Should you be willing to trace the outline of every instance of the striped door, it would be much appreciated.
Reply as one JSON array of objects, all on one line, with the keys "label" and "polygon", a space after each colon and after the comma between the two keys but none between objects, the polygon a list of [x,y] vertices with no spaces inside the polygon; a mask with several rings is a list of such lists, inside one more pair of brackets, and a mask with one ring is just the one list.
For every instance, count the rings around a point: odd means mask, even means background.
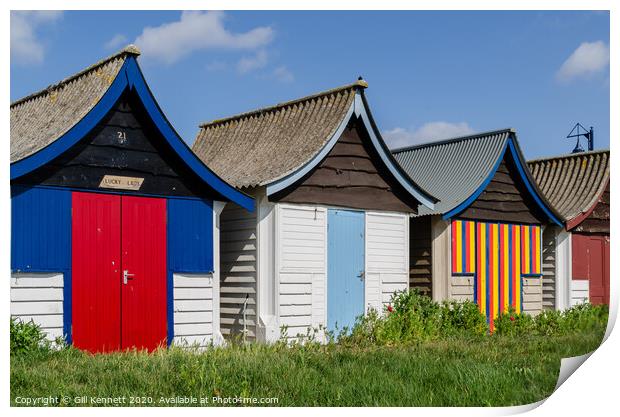
[{"label": "striped door", "polygon": [[488,319],[492,330],[494,319],[511,307],[519,314],[522,310],[522,277],[541,277],[542,237],[540,225],[524,225],[454,220],[451,225],[452,245],[452,275],[474,276],[474,299],[481,311]]},{"label": "striped door", "polygon": [[166,340],[166,199],[134,197],[123,197],[116,195],[73,192],[72,197],[72,300],[73,342],[76,347],[92,352],[105,352],[134,347],[152,350]]},{"label": "striped door", "polygon": [[327,260],[328,264],[327,285],[327,327],[329,331],[339,331],[346,327],[350,330],[353,326],[356,318],[364,313],[364,241],[364,212],[329,209],[328,214],[328,251]]}]

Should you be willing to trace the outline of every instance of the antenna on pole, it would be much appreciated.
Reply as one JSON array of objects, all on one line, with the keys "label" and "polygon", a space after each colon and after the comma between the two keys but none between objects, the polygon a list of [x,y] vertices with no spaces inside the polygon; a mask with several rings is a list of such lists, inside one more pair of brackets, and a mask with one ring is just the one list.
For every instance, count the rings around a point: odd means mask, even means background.
[{"label": "antenna on pole", "polygon": [[588,151],[592,151],[594,148],[594,141],[593,143],[594,135],[594,131],[592,127],[588,130],[579,123],[577,123],[570,132],[567,136],[567,138],[576,138],[576,144],[572,152],[575,153],[584,152],[584,150],[581,146],[580,142],[581,136],[587,140],[587,145]]}]

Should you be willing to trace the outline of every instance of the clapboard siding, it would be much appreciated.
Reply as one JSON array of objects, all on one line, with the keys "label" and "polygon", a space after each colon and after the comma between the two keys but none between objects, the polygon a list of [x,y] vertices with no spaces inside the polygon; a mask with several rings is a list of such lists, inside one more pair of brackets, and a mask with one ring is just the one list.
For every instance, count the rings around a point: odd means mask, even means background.
[{"label": "clapboard siding", "polygon": [[173,274],[173,293],[174,343],[182,345],[186,344],[204,347],[212,343],[214,334],[213,323],[213,279],[212,274],[201,275],[197,274]]},{"label": "clapboard siding", "polygon": [[571,285],[571,302],[570,306],[572,307],[578,304],[584,303],[585,302],[589,302],[589,280],[572,280]]},{"label": "clapboard siding", "polygon": [[543,272],[542,293],[542,297],[543,309],[547,310],[551,310],[555,309],[556,299],[556,228],[548,225],[543,232],[542,263]]},{"label": "clapboard siding", "polygon": [[365,295],[367,308],[372,306],[382,312],[382,306],[390,302],[395,292],[407,290],[409,283],[409,219],[407,215],[403,214],[380,213],[376,212],[366,212],[366,273],[367,274]]},{"label": "clapboard siding", "polygon": [[545,217],[537,207],[530,194],[518,176],[517,167],[509,156],[502,161],[493,177],[485,189],[458,217],[469,220],[479,220],[510,222],[531,224],[544,222]]},{"label": "clapboard siding", "polygon": [[347,127],[326,157],[301,183],[290,190],[285,190],[281,193],[269,197],[271,201],[305,204],[321,204],[332,206],[372,210],[386,210],[400,212],[417,212],[418,202],[395,181],[376,153],[364,128],[353,121]]},{"label": "clapboard siding", "polygon": [[220,216],[220,262],[221,268],[220,277],[220,326],[223,337],[229,337],[242,334],[244,326],[243,315],[243,307],[247,295],[246,314],[247,340],[254,340],[256,329],[256,296],[257,266],[256,215],[229,203],[224,208]]},{"label": "clapboard siding", "polygon": [[543,311],[543,284],[541,278],[537,277],[530,278],[522,278],[522,312],[534,316]]},{"label": "clapboard siding", "polygon": [[409,287],[418,289],[425,295],[432,296],[432,247],[431,216],[423,216],[425,217],[413,218],[410,219],[410,249],[409,256],[410,260],[409,277]]},{"label": "clapboard siding", "polygon": [[309,328],[316,329],[325,325],[326,236],[326,209],[321,207],[278,204],[277,208],[278,252],[278,282],[280,327],[286,329],[286,336],[293,338],[299,334],[305,335]]},{"label": "clapboard siding", "polygon": [[31,321],[39,325],[50,341],[63,336],[63,297],[64,275],[57,273],[12,273],[11,280],[10,314],[13,318],[25,322]]},{"label": "clapboard siding", "polygon": [[474,301],[474,276],[452,276],[450,282],[450,289],[451,299],[459,301]]}]

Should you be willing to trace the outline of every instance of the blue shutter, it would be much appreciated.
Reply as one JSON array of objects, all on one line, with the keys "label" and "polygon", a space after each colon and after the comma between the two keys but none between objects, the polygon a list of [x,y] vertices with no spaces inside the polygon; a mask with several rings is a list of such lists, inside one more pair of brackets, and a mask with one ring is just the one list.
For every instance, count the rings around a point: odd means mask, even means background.
[{"label": "blue shutter", "polygon": [[210,272],[214,271],[213,260],[213,215],[212,202],[205,200],[175,199],[168,199],[168,225],[167,229],[168,237],[168,251],[169,269],[174,272]]},{"label": "blue shutter", "polygon": [[11,267],[13,271],[56,272],[71,270],[71,192],[57,189],[33,188],[22,186],[11,186]]}]

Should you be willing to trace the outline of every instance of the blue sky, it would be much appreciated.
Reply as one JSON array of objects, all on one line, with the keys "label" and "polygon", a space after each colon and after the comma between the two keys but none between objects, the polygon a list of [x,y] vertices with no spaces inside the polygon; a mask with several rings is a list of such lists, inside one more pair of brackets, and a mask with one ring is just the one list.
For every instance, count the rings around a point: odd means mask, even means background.
[{"label": "blue sky", "polygon": [[373,114],[389,145],[395,147],[479,131],[515,127],[527,158],[570,152],[575,144],[564,138],[576,122],[595,127],[596,148],[609,148],[609,13],[603,12],[244,12],[104,11],[74,12],[13,12],[11,18],[11,99],[15,100],[74,73],[130,43],[137,43],[143,52],[139,60],[151,89],[174,126],[188,143],[192,143],[199,123],[306,95],[354,81],[361,74],[370,84],[366,92]]}]

